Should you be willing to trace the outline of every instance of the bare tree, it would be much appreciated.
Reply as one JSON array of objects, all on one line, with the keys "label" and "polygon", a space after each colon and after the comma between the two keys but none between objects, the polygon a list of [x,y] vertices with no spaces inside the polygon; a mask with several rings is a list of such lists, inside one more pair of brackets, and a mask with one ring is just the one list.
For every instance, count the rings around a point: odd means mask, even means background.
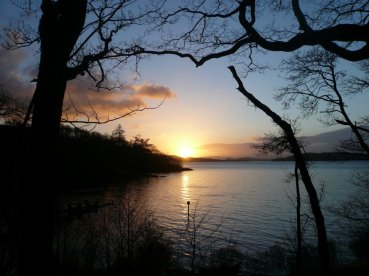
[{"label": "bare tree", "polygon": [[[161,9],[153,18],[153,22],[157,22],[156,30],[160,31],[165,43],[156,48],[142,44],[136,48],[141,54],[170,54],[185,58],[189,58],[196,66],[200,66],[210,60],[225,57],[238,57],[243,56],[249,59],[247,70],[263,69],[255,62],[254,53],[260,51],[278,51],[291,52],[306,46],[318,46],[347,60],[353,61],[364,60],[369,57],[369,47],[368,42],[369,32],[368,23],[369,1],[310,1],[301,5],[299,0],[283,1],[255,1],[257,6],[253,6],[253,1],[197,1],[182,1],[180,6],[172,9]],[[304,183],[309,195],[309,199],[318,229],[318,248],[323,272],[328,272],[330,268],[327,240],[323,216],[320,209],[317,195],[305,165],[305,161],[293,132],[291,126],[263,104],[253,102],[275,121],[284,131],[293,151]],[[250,99],[252,95],[246,92],[234,69],[233,74],[239,85],[240,90]],[[182,24],[181,33],[173,32],[174,24]]]},{"label": "bare tree", "polygon": [[128,275],[162,275],[163,271],[168,270],[172,259],[170,242],[164,235],[164,230],[158,224],[154,215],[138,192],[129,186],[122,197],[117,198],[110,203],[104,203],[99,206],[92,212],[77,212],[78,217],[71,212],[63,212],[56,229],[58,239],[56,239],[56,257],[58,268],[58,275],[66,275],[67,273],[75,275],[88,273],[93,274]]},{"label": "bare tree", "polygon": [[320,206],[319,198],[310,176],[305,159],[301,151],[300,146],[296,138],[291,125],[268,107],[262,103],[253,95],[247,91],[237,73],[235,67],[231,66],[229,68],[238,84],[238,90],[251,102],[273,120],[283,131],[287,141],[288,141],[289,147],[294,156],[296,164],[309,197],[310,206],[314,217],[317,229],[318,243],[318,250],[320,259],[321,271],[327,274],[330,272],[330,263],[328,243],[324,219]]},{"label": "bare tree", "polygon": [[[199,269],[207,266],[205,265],[211,265],[210,262],[212,255],[216,249],[220,247],[221,243],[224,242],[221,229],[222,221],[216,222],[216,218],[211,216],[208,210],[203,210],[199,205],[199,201],[193,202],[187,201],[187,219],[179,228],[174,231],[174,238],[177,242],[178,258],[191,273],[198,273]],[[208,226],[212,223],[212,227]],[[190,207],[191,204],[194,207]]]},{"label": "bare tree", "polygon": [[[150,12],[139,8],[135,0],[104,0],[98,1],[76,0],[44,0],[40,1],[20,0],[15,2],[22,10],[25,17],[21,17],[18,24],[13,23],[4,29],[7,39],[3,44],[7,48],[12,49],[31,46],[38,48],[39,54],[39,65],[35,92],[30,106],[32,110],[32,121],[29,138],[24,148],[24,153],[19,163],[20,212],[19,227],[21,231],[19,275],[27,275],[31,274],[52,275],[52,245],[55,193],[58,181],[56,163],[57,158],[56,150],[62,112],[64,96],[68,81],[75,79],[78,75],[86,75],[96,83],[97,88],[114,88],[108,77],[112,70],[117,69],[125,65],[131,57],[136,58],[136,51],[132,51],[136,43],[127,35],[123,37],[119,35],[133,27],[139,28],[141,22]],[[34,16],[38,22],[38,27],[32,25]],[[30,21],[26,21],[28,16],[33,16]],[[137,56],[136,62],[141,57]]]},{"label": "bare tree", "polygon": [[[285,133],[281,128],[277,133],[270,133],[266,134],[261,138],[259,143],[253,145],[253,147],[263,154],[274,153],[278,155],[288,151],[293,154],[293,150],[290,145],[289,141]],[[296,197],[295,196],[296,220],[296,239],[297,243],[296,250],[296,275],[301,275],[302,271],[302,266],[303,262],[302,255],[302,243],[303,235],[301,219],[301,200],[299,178],[299,170],[297,162],[295,162],[294,173],[289,174],[289,178],[295,179]],[[296,120],[290,123],[295,135],[298,131],[296,128]],[[303,139],[296,138],[303,151]]]},{"label": "bare tree", "polygon": [[369,130],[366,125],[352,120],[347,109],[347,104],[348,98],[364,92],[369,88],[366,74],[362,77],[358,75],[353,76],[342,70],[338,70],[338,60],[337,55],[315,48],[308,51],[294,54],[290,59],[284,61],[282,67],[287,74],[286,79],[289,81],[287,85],[279,89],[275,98],[283,103],[285,108],[296,102],[304,115],[308,116],[315,114],[319,111],[325,115],[324,123],[329,125],[336,124],[346,125],[350,127],[363,151],[369,154],[369,147],[364,136]]},{"label": "bare tree", "polygon": [[[184,0],[177,6],[168,1],[168,5],[154,14],[152,21],[156,26],[155,30],[159,30],[165,41],[154,51],[150,51],[152,45],[140,45],[139,51],[143,52],[161,54],[172,54],[191,59],[198,67],[209,60],[234,55],[238,55],[249,58],[249,70],[258,69],[253,59],[255,52],[264,51],[276,51],[291,52],[306,46],[318,46],[345,59],[353,61],[369,59],[369,4],[368,0],[322,1],[315,0],[301,3],[297,0],[267,0],[251,1],[247,0],[235,1],[203,0]],[[175,25],[181,25],[180,32],[174,31]]]},{"label": "bare tree", "polygon": [[[284,87],[280,88],[275,98],[283,102],[284,106],[288,108],[292,104],[297,103],[305,117],[319,112],[325,115],[323,122],[328,125],[337,124],[350,127],[352,134],[352,138],[341,141],[339,150],[342,150],[369,155],[369,147],[368,143],[369,133],[367,116],[357,120],[352,119],[349,110],[348,100],[354,96],[368,91],[369,86],[367,72],[368,74],[368,62],[364,61],[360,63],[361,70],[356,70],[354,76],[339,68],[339,58],[334,54],[315,48],[311,50],[294,54],[291,58],[283,62],[283,68],[287,74],[287,80],[290,82]],[[349,220],[355,229],[353,233],[357,235],[358,230],[366,232],[368,219],[366,215],[368,208],[367,194],[368,188],[368,173],[353,173],[351,181],[358,189],[357,194],[350,195],[350,199],[346,201],[339,207],[331,207],[330,211]],[[365,238],[358,242],[359,247],[361,242],[365,242]],[[359,233],[358,237],[362,238]]]},{"label": "bare tree", "polygon": [[0,86],[0,123],[11,124],[21,124],[26,110],[25,105],[18,100],[13,96],[10,93],[6,88],[1,85]]}]

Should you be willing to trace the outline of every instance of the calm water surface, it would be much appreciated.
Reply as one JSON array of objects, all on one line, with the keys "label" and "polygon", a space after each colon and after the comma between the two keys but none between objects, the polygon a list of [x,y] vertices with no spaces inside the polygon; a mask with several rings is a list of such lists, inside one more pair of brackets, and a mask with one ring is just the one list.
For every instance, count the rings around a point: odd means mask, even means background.
[{"label": "calm water surface", "polygon": [[[207,213],[207,218],[202,227],[206,229],[211,229],[220,225],[223,234],[230,237],[242,250],[255,251],[264,250],[278,241],[282,241],[284,236],[291,233],[291,223],[294,219],[293,199],[295,194],[295,181],[288,181],[288,174],[292,173],[294,168],[294,162],[249,161],[245,162],[198,162],[184,164],[194,170],[179,173],[163,174],[159,177],[149,178],[133,183],[133,190],[146,200],[148,207],[155,212],[159,224],[169,230],[183,228],[187,221],[187,201],[190,201],[190,214],[195,214],[199,219]],[[369,168],[369,161],[346,161],[344,162],[314,162],[311,166],[311,171],[315,185],[318,190],[324,185],[322,206],[334,205],[346,199],[350,194],[354,193],[356,188],[352,183],[352,172],[357,171],[362,171]],[[343,222],[328,212],[323,210],[326,218],[328,236],[344,244],[348,236]],[[120,190],[111,191],[105,195],[105,200],[109,200],[113,197],[119,197]],[[308,214],[308,208],[305,203],[304,212]],[[305,189],[301,185],[301,190]]]}]

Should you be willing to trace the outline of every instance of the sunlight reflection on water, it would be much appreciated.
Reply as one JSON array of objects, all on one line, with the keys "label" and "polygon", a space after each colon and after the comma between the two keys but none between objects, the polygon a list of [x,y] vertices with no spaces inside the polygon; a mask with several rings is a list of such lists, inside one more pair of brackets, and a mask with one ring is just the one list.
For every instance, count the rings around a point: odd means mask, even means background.
[{"label": "sunlight reflection on water", "polygon": [[[196,204],[196,211],[199,215],[207,213],[209,218],[203,227],[209,229],[220,224],[225,237],[229,237],[244,250],[253,251],[264,250],[276,242],[282,242],[285,235],[291,233],[291,223],[294,219],[294,212],[293,201],[295,189],[294,182],[288,183],[287,173],[293,172],[294,162],[278,162],[258,161],[256,162],[210,162],[189,163],[184,165],[195,170],[168,174],[164,177],[149,178],[134,184],[142,197],[146,198],[149,208],[154,211],[160,225],[168,229],[178,229],[187,223],[187,201],[191,201],[190,212],[194,212]],[[324,179],[325,194],[322,206],[338,203],[345,199],[354,189],[350,179],[353,170],[362,170],[369,167],[369,163],[364,161],[352,161],[348,162],[314,162],[311,170],[314,176],[313,180],[318,190]],[[329,236],[345,242],[347,235],[341,223],[337,224],[337,218],[328,212],[324,211]],[[304,212],[308,213],[308,208],[304,202]]]}]

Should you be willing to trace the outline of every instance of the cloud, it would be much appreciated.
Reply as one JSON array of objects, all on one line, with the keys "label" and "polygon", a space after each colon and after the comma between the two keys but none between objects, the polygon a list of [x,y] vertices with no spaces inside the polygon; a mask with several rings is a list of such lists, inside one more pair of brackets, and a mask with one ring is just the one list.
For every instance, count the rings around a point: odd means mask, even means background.
[{"label": "cloud", "polygon": [[109,91],[105,90],[95,91],[88,88],[92,85],[84,79],[77,79],[68,84],[65,100],[65,109],[68,109],[68,114],[73,114],[74,110],[74,107],[80,112],[92,115],[94,111],[99,115],[100,119],[107,118],[107,117],[111,118],[122,115],[132,110],[149,106],[146,102],[147,99],[156,99],[160,100],[153,106],[160,104],[161,100],[175,98],[176,94],[169,88],[161,85],[146,82],[142,84],[132,85],[127,85],[116,91]]},{"label": "cloud", "polygon": [[172,98],[176,98],[176,94],[167,87],[160,85],[159,85],[146,82],[145,83],[137,85],[130,85],[126,88],[132,90],[135,96],[138,97],[142,97],[153,98],[153,99],[157,98],[161,99],[165,98],[169,99]]},{"label": "cloud", "polygon": [[[161,100],[177,98],[175,92],[163,85],[147,82],[140,84],[128,84],[113,92],[104,90],[99,91],[95,91],[91,89],[95,85],[86,78],[81,78],[68,82],[67,88],[64,100],[64,110],[67,110],[69,119],[76,114],[75,109],[81,112],[92,116],[94,111],[99,114],[100,119],[117,116],[121,115],[133,109],[142,108],[149,105],[147,100],[157,100],[152,104],[155,106],[160,104]],[[35,64],[30,62],[32,57],[30,54],[23,49],[12,51],[0,49],[0,85],[4,87],[9,93],[22,101],[29,100],[32,96],[36,85],[30,81],[37,77],[38,68]]]},{"label": "cloud", "polygon": [[248,157],[254,157],[257,155],[257,151],[253,148],[252,149],[251,143],[236,143],[232,144],[222,143],[215,143],[213,144],[206,144],[201,146],[199,150],[203,152],[204,152],[204,156],[223,158],[227,158],[231,157],[233,158]]},{"label": "cloud", "polygon": [[30,65],[24,66],[28,60],[29,56],[25,51],[21,49],[12,51],[0,48],[0,84],[13,96],[21,100],[29,99],[32,96],[35,86],[31,81],[36,76],[31,74],[35,71],[34,70],[35,66]]}]

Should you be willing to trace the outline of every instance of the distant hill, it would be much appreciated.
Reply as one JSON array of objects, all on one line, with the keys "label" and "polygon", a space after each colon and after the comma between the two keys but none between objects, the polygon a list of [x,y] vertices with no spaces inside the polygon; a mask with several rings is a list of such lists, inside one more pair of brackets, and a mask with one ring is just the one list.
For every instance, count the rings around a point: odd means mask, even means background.
[{"label": "distant hill", "polygon": [[[253,147],[253,143],[248,142],[246,143],[221,143],[205,144],[201,146],[201,150],[212,153],[212,156],[188,159],[184,159],[184,161],[207,161],[244,160],[269,160],[279,157],[273,154],[264,155],[260,153]],[[307,152],[314,153],[335,152],[339,146],[340,141],[351,138],[353,136],[350,128],[346,127],[338,130],[329,131],[315,135],[308,136],[304,136],[304,140],[306,143],[305,149]],[[281,157],[285,157],[289,154],[283,153]]]},{"label": "distant hill", "polygon": [[[368,156],[364,154],[359,154],[340,152],[331,152],[317,153],[308,152],[305,156],[307,160],[312,161],[335,161],[356,160],[369,160]],[[295,159],[294,158],[291,154],[290,156],[278,158],[273,159],[273,161],[292,161]]]},{"label": "distant hill", "polygon": [[259,161],[264,159],[260,159],[251,157],[231,158],[215,158],[197,157],[191,157],[183,158],[175,156],[176,158],[180,158],[183,162],[218,162],[237,161]]},{"label": "distant hill", "polygon": [[[253,147],[253,143],[247,142],[243,143],[214,143],[201,145],[201,150],[211,153],[213,155],[202,158],[193,159],[190,161],[202,161],[199,159],[204,159],[204,161],[223,161],[228,159],[241,160],[255,160],[270,159],[278,157],[272,154],[265,155],[260,153]],[[321,133],[316,135],[306,136],[304,138],[307,145],[305,148],[307,152],[332,152],[336,151],[340,141],[346,139],[351,138],[352,134],[350,128],[345,128],[337,130]],[[184,161],[189,161],[188,159]]]},{"label": "distant hill", "polygon": [[305,148],[307,152],[335,152],[341,140],[348,139],[352,137],[352,133],[350,128],[344,128],[338,130],[326,132],[311,136],[305,136],[305,141],[307,142],[307,146]]},{"label": "distant hill", "polygon": [[[313,161],[333,161],[356,160],[369,160],[368,156],[364,154],[357,154],[341,152],[330,152],[318,153],[310,152],[305,154],[306,160]],[[180,159],[184,162],[223,162],[246,161],[267,161],[265,160],[274,161],[293,161],[294,159],[293,155],[289,155],[287,156],[274,158],[264,159],[252,158],[248,157],[240,158],[226,158],[222,159],[214,158],[205,158],[197,157],[199,158],[191,157],[187,158],[175,157]]]},{"label": "distant hill", "polygon": [[[341,140],[352,138],[352,133],[350,128],[344,128],[342,129],[326,132],[310,136],[305,136],[304,139],[307,144],[304,149],[309,152],[308,156],[309,160],[365,160],[368,158],[364,155],[336,152]],[[238,161],[247,161],[270,160],[293,160],[293,157],[288,154],[284,153],[280,156],[272,155],[274,154],[263,155],[257,152],[258,151],[251,146],[251,143],[231,144],[220,143],[216,144],[211,144],[205,145],[208,150],[215,150],[223,157],[210,157],[202,158],[204,157],[182,159],[183,161],[194,162],[203,162]],[[225,157],[225,153],[230,154]]]},{"label": "distant hill", "polygon": [[198,157],[186,157],[186,158],[175,156],[173,157],[178,158],[184,162],[221,162],[225,161],[225,159],[215,158]]}]

